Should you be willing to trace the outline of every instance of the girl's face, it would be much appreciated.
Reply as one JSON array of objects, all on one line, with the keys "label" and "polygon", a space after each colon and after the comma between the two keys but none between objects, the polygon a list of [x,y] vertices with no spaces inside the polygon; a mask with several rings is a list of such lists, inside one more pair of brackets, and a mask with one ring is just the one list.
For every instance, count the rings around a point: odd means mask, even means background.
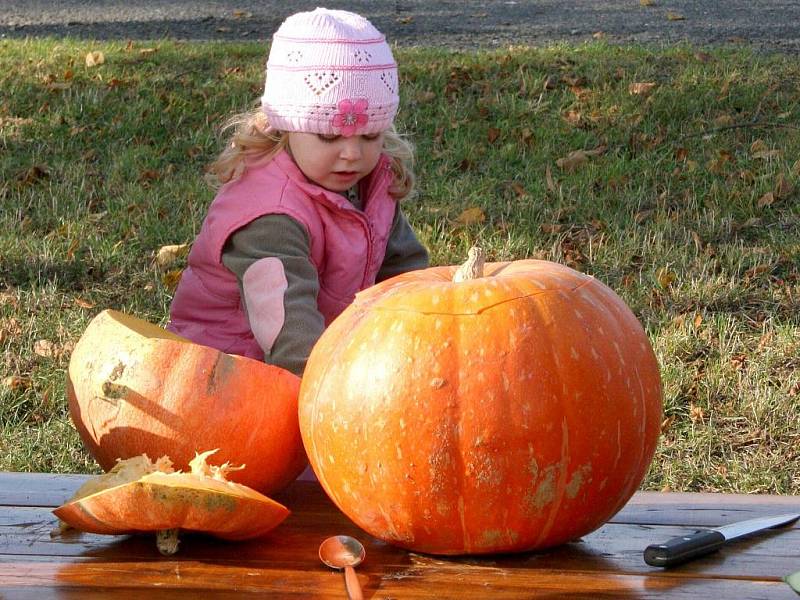
[{"label": "girl's face", "polygon": [[377,164],[383,147],[383,133],[346,137],[307,133],[289,132],[288,137],[289,149],[297,165],[309,180],[331,191],[342,192],[347,190],[372,171]]}]

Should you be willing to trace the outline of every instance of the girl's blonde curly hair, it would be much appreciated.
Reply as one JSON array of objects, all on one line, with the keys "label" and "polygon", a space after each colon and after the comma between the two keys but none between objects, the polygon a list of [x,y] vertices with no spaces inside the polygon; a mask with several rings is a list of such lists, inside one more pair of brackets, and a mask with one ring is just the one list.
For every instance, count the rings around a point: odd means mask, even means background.
[{"label": "girl's blonde curly hair", "polygon": [[[266,115],[259,108],[233,116],[222,126],[222,132],[233,130],[228,142],[223,150],[207,169],[207,181],[215,188],[239,178],[248,167],[267,162],[288,145],[288,133],[269,129]],[[394,181],[389,190],[390,195],[399,201],[410,196],[414,193],[415,177],[413,172],[414,152],[412,144],[398,133],[393,126],[384,133],[384,141],[383,152],[391,158]]]}]

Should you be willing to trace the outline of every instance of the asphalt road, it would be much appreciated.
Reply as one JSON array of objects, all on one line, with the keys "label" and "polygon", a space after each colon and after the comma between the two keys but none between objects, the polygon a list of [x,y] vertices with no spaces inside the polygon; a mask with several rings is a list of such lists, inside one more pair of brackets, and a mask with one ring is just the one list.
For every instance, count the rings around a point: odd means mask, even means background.
[{"label": "asphalt road", "polygon": [[465,0],[232,0],[0,0],[0,38],[52,35],[102,39],[153,39],[166,38],[200,40],[267,40],[288,14],[320,5],[356,11],[366,16],[398,46],[428,45],[462,49],[505,46],[512,44],[541,45],[563,40],[579,42],[600,34],[613,43],[633,42],[663,44],[687,41],[700,45],[747,44],[759,49],[800,55],[800,0],[571,0],[503,0],[487,1]]}]

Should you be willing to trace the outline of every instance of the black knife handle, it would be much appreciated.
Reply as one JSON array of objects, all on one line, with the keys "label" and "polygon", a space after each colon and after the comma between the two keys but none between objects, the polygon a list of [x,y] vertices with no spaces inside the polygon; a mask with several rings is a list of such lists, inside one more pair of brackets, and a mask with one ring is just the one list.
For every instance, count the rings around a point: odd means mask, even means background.
[{"label": "black knife handle", "polygon": [[702,530],[683,536],[670,539],[665,543],[648,546],[644,552],[644,560],[649,565],[659,567],[668,567],[683,563],[696,557],[704,555],[719,549],[725,542],[725,538],[721,533],[711,530]]}]

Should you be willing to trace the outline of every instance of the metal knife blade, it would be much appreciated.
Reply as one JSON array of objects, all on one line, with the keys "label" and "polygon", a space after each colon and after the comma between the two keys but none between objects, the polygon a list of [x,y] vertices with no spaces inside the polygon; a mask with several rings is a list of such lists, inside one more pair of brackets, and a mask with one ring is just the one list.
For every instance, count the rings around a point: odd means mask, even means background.
[{"label": "metal knife blade", "polygon": [[673,538],[661,544],[649,545],[644,552],[644,560],[648,565],[660,567],[668,567],[683,563],[696,557],[704,555],[716,550],[729,541],[761,531],[787,524],[800,519],[800,512],[775,516],[755,518],[715,528],[699,530],[687,535]]}]

